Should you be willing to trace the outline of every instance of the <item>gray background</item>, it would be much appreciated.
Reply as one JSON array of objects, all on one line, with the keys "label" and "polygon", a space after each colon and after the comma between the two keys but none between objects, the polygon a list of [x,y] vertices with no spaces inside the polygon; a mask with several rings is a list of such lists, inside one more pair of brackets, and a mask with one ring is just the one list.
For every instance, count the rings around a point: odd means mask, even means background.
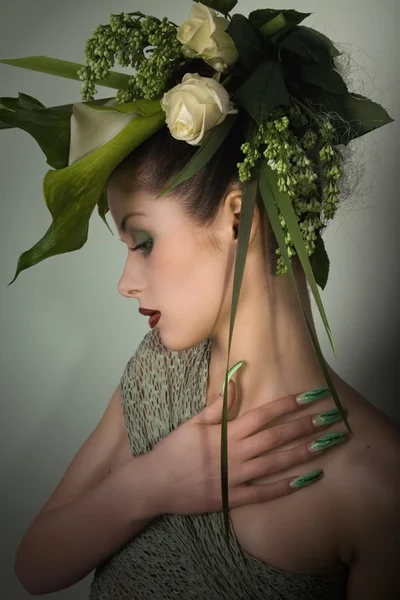
[{"label": "gray background", "polygon": [[[50,168],[35,141],[26,133],[17,129],[0,132],[1,211],[0,216],[1,398],[0,477],[2,484],[1,505],[1,599],[29,598],[13,573],[13,559],[24,532],[52,493],[72,459],[100,419],[128,361],[148,329],[147,321],[137,313],[137,302],[129,302],[116,291],[126,256],[126,247],[119,243],[110,214],[107,218],[113,237],[95,211],[91,217],[88,243],[79,251],[50,258],[22,273],[8,289],[20,254],[40,239],[52,221],[42,195],[42,178]],[[399,239],[400,205],[398,196],[400,119],[399,110],[398,29],[400,6],[397,0],[338,0],[329,2],[299,0],[294,3],[275,1],[273,8],[290,8],[315,13],[303,23],[323,32],[353,55],[352,89],[382,104],[396,121],[358,141],[359,155],[356,159],[364,171],[357,195],[349,199],[323,235],[331,263],[329,283],[321,295],[339,355],[335,360],[324,328],[312,299],[319,340],[326,359],[343,378],[395,421],[400,422],[397,381],[400,364],[399,337]],[[180,23],[188,17],[192,3],[187,0],[165,2],[150,0],[35,0],[16,0],[1,7],[0,30],[0,58],[45,55],[83,63],[85,43],[99,23],[108,24],[109,14],[138,10]],[[26,92],[48,106],[80,101],[80,83],[0,64],[0,97]],[[73,587],[46,597],[87,599],[93,573]],[[265,7],[259,0],[241,0],[233,11],[247,15],[252,10]],[[111,96],[114,90],[99,87],[97,98]]]}]

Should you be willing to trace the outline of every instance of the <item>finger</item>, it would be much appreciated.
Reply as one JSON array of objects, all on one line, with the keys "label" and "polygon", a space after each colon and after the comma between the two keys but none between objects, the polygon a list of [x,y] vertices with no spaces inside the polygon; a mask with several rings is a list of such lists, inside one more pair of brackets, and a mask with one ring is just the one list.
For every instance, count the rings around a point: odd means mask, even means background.
[{"label": "finger", "polygon": [[235,502],[237,506],[265,502],[288,495],[298,490],[289,486],[294,477],[290,477],[272,483],[259,485],[245,486],[236,490]]},{"label": "finger", "polygon": [[261,455],[275,448],[297,439],[314,433],[325,428],[330,427],[332,423],[317,426],[313,423],[312,419],[320,413],[305,416],[295,420],[280,424],[249,436],[242,441],[243,449],[243,460],[248,460]]},{"label": "finger", "polygon": [[279,417],[301,410],[304,406],[298,405],[296,401],[296,394],[292,394],[264,404],[247,412],[232,423],[232,429],[237,429],[242,437],[248,436],[258,432],[267,424],[272,422]]},{"label": "finger", "polygon": [[296,395],[292,394],[264,404],[248,411],[232,423],[232,429],[238,429],[241,436],[246,437],[255,433],[267,424],[273,421],[279,417],[295,411],[301,409],[295,400]]},{"label": "finger", "polygon": [[302,464],[314,458],[315,454],[311,453],[307,446],[307,442],[288,450],[270,453],[266,456],[259,456],[247,462],[243,468],[243,474],[244,478],[242,481],[248,483],[261,477],[281,472],[295,465]]}]

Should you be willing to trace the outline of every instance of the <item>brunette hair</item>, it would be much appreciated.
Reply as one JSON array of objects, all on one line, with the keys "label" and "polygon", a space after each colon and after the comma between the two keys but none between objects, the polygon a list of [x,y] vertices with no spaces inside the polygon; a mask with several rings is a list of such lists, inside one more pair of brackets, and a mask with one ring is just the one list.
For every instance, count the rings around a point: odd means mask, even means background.
[{"label": "brunette hair", "polygon": [[[170,194],[182,206],[189,221],[200,227],[208,227],[213,223],[221,206],[221,202],[231,185],[240,184],[237,164],[243,161],[244,156],[240,148],[245,141],[241,115],[239,115],[233,127],[219,149],[204,167],[193,176],[176,187]],[[136,191],[143,191],[155,196],[174,179],[199,148],[173,138],[167,125],[149,138],[125,158],[115,169],[107,182],[129,193]],[[276,262],[273,266],[272,254],[276,259],[275,249],[279,247],[267,219],[266,224],[270,230],[268,254],[267,260],[271,275],[276,272]],[[258,196],[256,201],[263,215],[262,199]]]},{"label": "brunette hair", "polygon": [[[184,210],[187,218],[196,225],[203,227],[210,226],[216,217],[223,199],[232,184],[239,183],[237,164],[245,159],[240,146],[245,142],[244,115],[239,113],[235,123],[230,132],[218,150],[205,166],[192,177],[183,182],[171,191],[171,197],[176,198]],[[126,157],[114,170],[108,180],[108,185],[112,184],[129,193],[136,191],[144,191],[155,196],[178,175],[181,170],[197,151],[198,147],[175,139],[165,125]],[[267,231],[266,239],[267,267],[271,276],[276,274],[277,249],[279,245],[268,218],[264,217],[264,224]],[[196,59],[190,63],[190,72],[196,72],[203,76],[211,76],[214,72],[204,61]],[[187,64],[182,69],[177,71],[169,83],[168,89],[180,82],[188,68]],[[304,275],[299,258],[296,254],[292,259],[292,266],[296,273]],[[262,216],[265,211],[259,192],[256,201]],[[345,68],[337,64],[337,70],[344,76]],[[349,158],[342,150],[342,159]],[[350,195],[354,190],[349,188],[346,195]],[[342,185],[341,193],[346,192]]]}]

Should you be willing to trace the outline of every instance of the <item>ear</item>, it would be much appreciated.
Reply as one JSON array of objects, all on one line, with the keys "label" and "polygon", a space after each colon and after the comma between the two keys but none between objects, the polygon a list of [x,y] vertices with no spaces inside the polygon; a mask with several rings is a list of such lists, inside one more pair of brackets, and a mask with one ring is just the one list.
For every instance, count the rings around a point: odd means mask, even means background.
[{"label": "ear", "polygon": [[[243,198],[243,187],[237,183],[227,194],[225,200],[225,209],[229,223],[232,228],[232,237],[237,240],[238,236],[238,230],[240,222],[240,216]],[[256,203],[254,208],[253,217],[249,240],[249,247],[252,243],[254,238],[257,233],[261,223],[259,208]]]}]

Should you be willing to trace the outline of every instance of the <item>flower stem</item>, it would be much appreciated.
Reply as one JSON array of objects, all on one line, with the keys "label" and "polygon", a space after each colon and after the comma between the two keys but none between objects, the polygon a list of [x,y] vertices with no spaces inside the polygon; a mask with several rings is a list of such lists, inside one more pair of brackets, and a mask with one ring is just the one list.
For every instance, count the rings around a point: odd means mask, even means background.
[{"label": "flower stem", "polygon": [[319,120],[317,116],[306,106],[299,100],[295,97],[291,95],[291,97],[295,103],[296,103],[303,108],[303,110],[318,124],[319,124]]},{"label": "flower stem", "polygon": [[226,87],[226,86],[232,78],[232,75],[230,75],[220,84],[224,87]]}]

